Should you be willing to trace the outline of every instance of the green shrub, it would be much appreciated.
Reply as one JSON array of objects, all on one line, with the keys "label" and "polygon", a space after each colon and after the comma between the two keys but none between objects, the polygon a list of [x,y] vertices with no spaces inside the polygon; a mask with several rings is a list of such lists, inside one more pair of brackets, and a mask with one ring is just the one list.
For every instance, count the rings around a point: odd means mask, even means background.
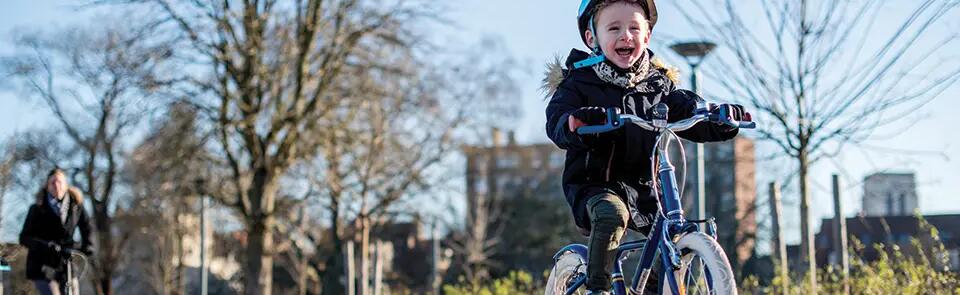
[{"label": "green shrub", "polygon": [[541,294],[544,292],[540,283],[536,280],[534,280],[532,274],[522,271],[511,271],[508,276],[494,280],[490,282],[468,282],[461,278],[460,283],[453,285],[444,285],[443,290],[445,295],[502,295],[525,294]]},{"label": "green shrub", "polygon": [[[865,246],[856,239],[852,239],[850,263],[850,294],[960,294],[960,274],[953,272],[948,268],[949,257],[936,229],[920,218],[920,227],[930,234],[922,239],[912,238],[908,249],[902,249],[898,244],[889,245],[877,244],[871,245],[880,257],[869,263],[858,254],[864,253]],[[755,277],[746,278],[739,286],[742,294],[783,294],[781,282],[785,279],[790,279],[789,294],[811,294],[806,279],[798,273],[791,273],[788,277],[778,272],[768,286],[761,286]],[[828,265],[818,270],[818,294],[844,294],[843,276],[840,270]]]}]

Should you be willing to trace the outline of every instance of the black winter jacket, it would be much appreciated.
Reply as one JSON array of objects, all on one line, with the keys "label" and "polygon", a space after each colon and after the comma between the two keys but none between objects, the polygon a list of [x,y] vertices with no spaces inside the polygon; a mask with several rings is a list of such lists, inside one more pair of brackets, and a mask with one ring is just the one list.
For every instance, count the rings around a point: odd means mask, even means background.
[{"label": "black winter jacket", "polygon": [[[66,197],[71,199],[65,224],[60,221],[60,217],[52,209],[46,196],[46,192],[41,192],[40,202],[30,206],[29,210],[19,237],[20,244],[26,246],[28,250],[26,265],[26,277],[31,280],[57,280],[62,282],[62,276],[65,276],[65,268],[62,264],[60,256],[45,243],[51,241],[65,247],[91,252],[92,247],[89,221],[82,204],[75,200],[81,200],[78,190],[70,189]],[[72,236],[76,229],[80,230],[81,241],[79,248]],[[44,265],[57,272],[53,277],[43,271]]]},{"label": "black winter jacket", "polygon": [[[652,163],[655,134],[631,124],[609,134],[597,135],[584,135],[600,137],[589,141],[592,145],[587,145],[582,136],[570,131],[567,125],[568,117],[572,111],[584,106],[618,107],[626,114],[632,114],[646,118],[649,107],[661,101],[669,106],[668,121],[672,122],[689,118],[696,107],[697,94],[684,90],[676,90],[675,82],[668,78],[669,70],[654,59],[646,77],[632,89],[627,89],[602,81],[591,67],[573,69],[573,63],[588,58],[587,53],[574,49],[567,58],[565,70],[556,65],[552,67],[554,72],[560,70],[562,74],[553,73],[555,84],[546,87],[554,92],[546,109],[546,131],[549,138],[560,148],[566,150],[566,157],[562,183],[567,201],[571,208],[577,226],[585,233],[591,228],[585,203],[589,197],[603,193],[615,194],[640,214],[631,213],[631,228],[637,229],[651,223],[657,207],[657,201],[651,190]],[[713,123],[703,122],[677,135],[686,139],[698,142],[721,141],[736,137],[737,130],[729,130]],[[628,200],[637,200],[632,205]]]}]

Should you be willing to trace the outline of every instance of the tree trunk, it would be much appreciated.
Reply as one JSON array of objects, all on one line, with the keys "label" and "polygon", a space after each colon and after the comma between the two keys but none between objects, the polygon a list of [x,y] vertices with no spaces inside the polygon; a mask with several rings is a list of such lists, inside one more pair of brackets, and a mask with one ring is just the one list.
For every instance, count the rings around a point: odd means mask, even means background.
[{"label": "tree trunk", "polygon": [[[186,287],[186,283],[184,279],[184,273],[183,260],[185,259],[183,242],[184,236],[180,227],[180,223],[176,223],[176,236],[175,243],[177,259],[176,260],[177,262],[174,267],[175,285],[172,294],[181,295],[185,294]],[[175,220],[179,218],[179,213],[175,219]]]},{"label": "tree trunk", "polygon": [[817,280],[816,255],[814,237],[811,227],[810,197],[809,190],[809,168],[808,155],[805,147],[802,142],[798,159],[799,161],[799,182],[801,202],[800,201],[801,227],[801,261],[805,264],[803,268],[806,272],[805,275],[809,282],[809,294],[817,294]]},{"label": "tree trunk", "polygon": [[332,202],[330,210],[331,232],[331,237],[333,245],[333,250],[327,259],[323,281],[323,287],[322,294],[329,295],[338,295],[346,293],[340,280],[343,273],[343,241],[339,231],[339,205],[338,198],[332,198]]},{"label": "tree trunk", "polygon": [[267,216],[252,220],[248,227],[248,247],[246,253],[245,286],[245,294],[250,295],[270,295],[272,284],[272,264],[273,239],[271,232],[273,220],[273,216]]},{"label": "tree trunk", "polygon": [[[307,295],[307,276],[308,264],[309,260],[308,257],[302,249],[298,252],[300,252],[300,261],[298,261],[298,270],[299,268],[297,279],[298,295]],[[306,221],[307,220],[305,212],[306,210],[306,206],[300,208],[299,218],[300,218],[299,222],[298,231],[306,233],[307,224]]]},{"label": "tree trunk", "polygon": [[776,268],[781,278],[781,286],[783,295],[789,295],[790,273],[788,267],[788,263],[786,247],[781,225],[782,217],[782,210],[780,188],[778,182],[771,182],[769,186],[769,198],[772,220],[772,247],[771,251],[777,262]]},{"label": "tree trunk", "polygon": [[272,232],[275,226],[274,218],[275,195],[277,190],[275,178],[266,167],[256,168],[248,192],[250,208],[247,218],[247,242],[245,278],[245,285],[244,292],[248,295],[270,295],[272,291],[273,256],[274,248]]},{"label": "tree trunk", "polygon": [[362,215],[359,217],[361,237],[360,252],[361,261],[359,269],[360,271],[360,295],[367,295],[371,292],[369,291],[370,283],[370,266],[369,262],[370,252],[369,241],[370,223],[369,216]]},{"label": "tree trunk", "polygon": [[97,255],[100,266],[98,275],[95,284],[96,292],[101,295],[108,295],[112,294],[111,280],[114,267],[115,260],[113,256],[114,251],[111,227],[111,221],[108,212],[108,208],[106,203],[93,200],[94,220],[98,245],[98,251]]}]

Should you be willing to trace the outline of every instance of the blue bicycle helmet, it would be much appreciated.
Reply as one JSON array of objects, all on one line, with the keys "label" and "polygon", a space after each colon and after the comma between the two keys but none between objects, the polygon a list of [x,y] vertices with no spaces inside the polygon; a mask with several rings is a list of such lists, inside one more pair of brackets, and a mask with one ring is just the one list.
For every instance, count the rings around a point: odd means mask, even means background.
[{"label": "blue bicycle helmet", "polygon": [[[596,39],[593,45],[588,43],[584,34],[588,30],[592,31],[594,36],[598,35],[592,25],[595,12],[595,7],[602,2],[607,0],[582,0],[578,12],[577,18],[580,36],[582,40],[593,52],[593,56],[585,60],[575,63],[576,68],[593,65],[602,61],[604,58]],[[642,6],[646,12],[651,31],[657,21],[658,15],[655,0],[634,0]]]}]

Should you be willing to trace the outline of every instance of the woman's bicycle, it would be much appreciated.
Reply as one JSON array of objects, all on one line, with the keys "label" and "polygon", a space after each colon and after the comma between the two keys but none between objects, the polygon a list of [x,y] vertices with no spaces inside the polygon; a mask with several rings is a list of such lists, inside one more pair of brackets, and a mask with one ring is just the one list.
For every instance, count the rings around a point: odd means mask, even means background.
[{"label": "woman's bicycle", "polygon": [[[669,158],[669,144],[676,138],[681,149],[681,158],[685,158],[679,138],[675,132],[684,131],[703,121],[715,122],[739,128],[750,129],[755,128],[756,123],[745,121],[739,122],[728,117],[728,109],[720,108],[719,114],[711,114],[704,104],[700,103],[693,117],[672,123],[667,122],[668,106],[660,102],[652,108],[652,121],[631,115],[622,115],[614,108],[607,109],[607,121],[605,125],[585,126],[577,129],[578,134],[596,134],[616,130],[627,124],[634,124],[644,129],[658,133],[654,151],[659,166],[655,180],[659,182],[652,186],[660,200],[659,209],[652,229],[646,239],[624,242],[618,248],[612,274],[613,295],[642,294],[651,273],[654,260],[659,258],[661,263],[660,272],[656,274],[660,280],[660,294],[736,294],[737,290],[732,270],[724,251],[716,241],[716,226],[712,218],[703,220],[685,219],[675,175],[675,170]],[[586,270],[588,250],[584,244],[571,244],[560,249],[553,257],[555,262],[547,282],[545,295],[568,294],[584,294],[581,288],[586,281]],[[628,254],[637,251],[641,252],[639,264],[627,290],[622,265]],[[705,232],[700,232],[700,225],[706,225]]]},{"label": "woman's bicycle", "polygon": [[[66,295],[79,295],[80,282],[79,279],[83,278],[89,266],[89,262],[87,257],[82,250],[60,246],[56,243],[52,243],[58,248],[59,257],[61,265],[65,266],[65,271],[60,293]],[[56,277],[56,270],[47,267],[44,271],[49,272],[48,277]],[[39,243],[50,244],[51,242],[37,239],[33,239]]]}]

